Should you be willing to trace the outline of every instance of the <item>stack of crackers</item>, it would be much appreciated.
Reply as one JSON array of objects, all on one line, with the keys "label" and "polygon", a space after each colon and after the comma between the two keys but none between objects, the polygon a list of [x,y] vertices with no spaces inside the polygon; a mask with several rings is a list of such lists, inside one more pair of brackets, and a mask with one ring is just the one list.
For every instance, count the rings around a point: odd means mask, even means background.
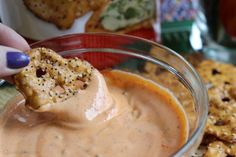
[{"label": "stack of crackers", "polygon": [[[193,64],[196,69],[203,80],[208,90],[209,100],[209,109],[208,118],[203,139],[200,147],[197,153],[192,156],[198,157],[227,157],[236,156],[236,67],[230,64],[221,63],[214,61],[210,60],[198,59],[196,63],[196,58],[195,57]],[[184,107],[188,105],[191,106],[192,102],[190,96],[185,89],[181,85],[177,85],[177,81],[171,75],[167,74],[162,74],[159,69],[152,64],[147,63],[145,67],[146,71],[152,79],[163,84],[171,89],[180,101]],[[194,116],[190,117],[190,121],[195,121]],[[194,110],[192,107],[189,111]],[[190,57],[190,62],[193,61]]]},{"label": "stack of crackers", "polygon": [[201,144],[207,147],[207,152],[203,155],[206,157],[217,157],[236,156],[236,67],[232,65],[217,62],[208,60],[204,60],[198,67],[197,65],[197,70],[204,81],[208,85],[209,105],[209,111],[207,123],[205,130],[205,135]]}]

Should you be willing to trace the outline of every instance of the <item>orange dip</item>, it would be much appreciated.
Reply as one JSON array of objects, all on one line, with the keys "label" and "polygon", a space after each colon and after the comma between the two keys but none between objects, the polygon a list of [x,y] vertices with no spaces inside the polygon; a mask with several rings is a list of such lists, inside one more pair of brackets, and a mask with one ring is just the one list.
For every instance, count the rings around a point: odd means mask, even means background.
[{"label": "orange dip", "polygon": [[188,130],[187,119],[181,106],[173,95],[166,89],[152,82],[137,75],[116,70],[103,72],[103,76],[96,70],[94,70],[91,81],[87,89],[79,92],[76,96],[72,97],[65,101],[45,109],[46,112],[41,113],[37,113],[27,109],[24,104],[24,99],[20,96],[16,97],[13,101],[9,103],[0,118],[0,157],[103,157],[163,157],[170,156],[182,146],[188,137]]}]

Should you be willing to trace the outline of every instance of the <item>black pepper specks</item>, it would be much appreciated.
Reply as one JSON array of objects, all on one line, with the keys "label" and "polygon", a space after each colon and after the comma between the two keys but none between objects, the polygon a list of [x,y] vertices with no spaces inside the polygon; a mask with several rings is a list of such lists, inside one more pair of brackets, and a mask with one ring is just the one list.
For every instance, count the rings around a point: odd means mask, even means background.
[{"label": "black pepper specks", "polygon": [[[88,86],[91,79],[90,78],[92,72],[92,68],[90,64],[85,61],[83,61],[78,58],[71,59],[67,59],[63,58],[53,51],[45,48],[37,48],[35,49],[31,49],[28,53],[32,61],[27,68],[22,71],[21,78],[23,80],[21,86],[27,84],[27,88],[30,88],[34,91],[23,93],[30,99],[32,98],[32,100],[29,100],[34,105],[36,105],[31,108],[37,109],[44,104],[39,104],[45,102],[49,103],[53,103],[60,102],[66,100],[72,96],[77,94],[80,90],[84,90]],[[40,101],[43,97],[46,101]]]},{"label": "black pepper specks", "polygon": [[229,102],[230,100],[230,98],[229,97],[226,97],[222,98],[222,101],[225,102]]},{"label": "black pepper specks", "polygon": [[216,69],[212,69],[212,75],[222,74],[221,73],[221,72]]}]

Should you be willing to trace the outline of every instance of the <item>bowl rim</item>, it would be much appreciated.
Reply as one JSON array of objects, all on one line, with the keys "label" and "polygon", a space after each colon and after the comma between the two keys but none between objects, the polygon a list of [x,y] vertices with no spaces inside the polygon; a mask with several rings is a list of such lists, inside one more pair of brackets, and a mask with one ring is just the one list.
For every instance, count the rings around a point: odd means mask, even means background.
[{"label": "bowl rim", "polygon": [[202,104],[204,108],[202,116],[199,119],[199,124],[193,133],[191,137],[189,137],[189,138],[184,145],[179,148],[173,155],[174,157],[178,157],[181,156],[188,151],[189,147],[190,149],[198,139],[202,131],[203,133],[207,121],[208,113],[208,102],[209,104],[208,97],[208,93],[203,81],[193,66],[182,56],[173,50],[165,46],[153,41],[143,38],[131,35],[123,34],[108,33],[100,32],[88,32],[86,33],[79,33],[64,35],[62,35],[50,38],[32,43],[30,46],[30,47],[34,47],[34,46],[39,44],[45,42],[56,40],[58,39],[69,38],[77,36],[88,35],[105,36],[116,37],[120,37],[138,40],[145,42],[158,47],[167,51],[173,55],[174,55],[186,64],[190,69],[193,73],[194,77],[199,81],[199,88],[201,88],[203,93],[202,96],[203,104]]}]

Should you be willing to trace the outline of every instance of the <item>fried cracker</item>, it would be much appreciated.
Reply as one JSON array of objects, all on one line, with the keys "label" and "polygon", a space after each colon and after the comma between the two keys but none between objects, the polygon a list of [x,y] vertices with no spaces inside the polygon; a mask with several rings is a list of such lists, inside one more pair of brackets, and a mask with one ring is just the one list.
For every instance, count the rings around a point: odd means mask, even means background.
[{"label": "fried cracker", "polygon": [[[77,8],[76,17],[78,18],[82,16],[93,8],[90,7],[92,7],[89,1],[90,0],[76,0],[77,2]],[[97,0],[100,1],[105,1],[103,0]]]},{"label": "fried cracker", "polygon": [[31,58],[29,65],[26,67],[19,73],[14,76],[15,83],[17,88],[26,96],[26,106],[34,110],[38,111],[42,111],[44,106],[50,106],[58,102],[62,102],[66,100],[70,97],[77,94],[79,90],[83,90],[89,84],[90,78],[92,71],[92,66],[87,62],[81,60],[77,58],[67,59],[63,58],[52,50],[44,48],[36,48],[26,52]]},{"label": "fried cracker", "polygon": [[75,19],[83,15],[90,10],[88,0],[32,0],[24,0],[24,3],[27,8],[31,11],[38,17],[44,20],[55,24],[58,28],[63,29],[67,29],[71,27]]},{"label": "fried cracker", "polygon": [[225,144],[220,141],[215,141],[211,143],[210,143],[205,154],[204,153],[204,157],[225,157],[228,155],[226,154],[227,146]]},{"label": "fried cracker", "polygon": [[206,129],[206,133],[215,135],[220,139],[229,142],[236,142],[236,100],[234,96],[234,92],[236,87],[236,69],[233,65],[220,63],[212,61],[203,61],[197,69],[200,75],[203,79],[206,84],[210,84],[210,88],[208,89],[209,101],[210,105],[209,106],[209,117],[207,123]]},{"label": "fried cracker", "polygon": [[235,96],[236,86],[236,69],[233,65],[229,64],[220,63],[215,61],[205,60],[198,66],[197,70],[202,78],[206,84],[210,85],[208,89],[209,101],[209,114],[205,131],[205,133],[216,137],[217,141],[212,141],[208,146],[207,151],[204,157],[212,157],[219,156],[221,157],[230,155],[235,157],[236,135],[236,100]]},{"label": "fried cracker", "polygon": [[204,153],[204,157],[223,157],[232,156],[236,156],[236,146],[235,142],[234,144],[225,144],[224,142],[220,141],[215,141],[209,144],[205,154]]},{"label": "fried cracker", "polygon": [[105,3],[106,4],[111,0],[88,0],[89,2],[89,4],[92,9],[92,10],[96,10],[100,8],[102,5],[103,7]]},{"label": "fried cracker", "polygon": [[[109,4],[110,0],[107,0],[100,8],[94,11],[94,12],[86,24],[85,31],[88,32],[114,32],[114,31],[106,30],[101,24],[101,22],[100,18],[103,11],[106,7]],[[117,31],[115,31],[116,33],[126,33],[143,28],[152,28],[152,22],[149,18],[148,20],[145,20],[137,24],[135,24],[119,30]]]}]

